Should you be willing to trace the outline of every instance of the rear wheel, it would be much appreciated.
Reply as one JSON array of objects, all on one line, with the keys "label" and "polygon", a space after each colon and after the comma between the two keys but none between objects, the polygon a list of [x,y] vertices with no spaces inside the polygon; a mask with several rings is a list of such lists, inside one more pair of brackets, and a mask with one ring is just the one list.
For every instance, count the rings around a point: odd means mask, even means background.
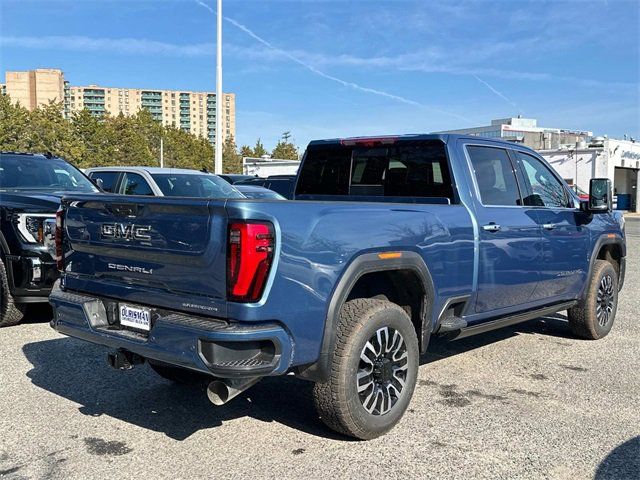
[{"label": "rear wheel", "polygon": [[4,327],[18,324],[23,319],[25,311],[24,305],[16,305],[9,289],[7,273],[3,261],[0,259],[0,327]]},{"label": "rear wheel", "polygon": [[149,366],[160,376],[175,383],[190,385],[201,383],[208,379],[209,377],[202,373],[170,365],[152,360],[148,360]]},{"label": "rear wheel", "polygon": [[577,305],[568,311],[569,324],[574,334],[582,338],[595,340],[605,337],[610,331],[613,325],[617,308],[618,298],[618,275],[612,264],[605,260],[596,260],[585,296]]},{"label": "rear wheel", "polygon": [[407,313],[397,305],[388,301],[373,299],[356,299],[346,303],[341,311],[337,332],[337,341],[330,367],[330,379],[324,383],[317,383],[314,388],[314,400],[320,417],[327,426],[341,433],[360,439],[372,439],[385,433],[396,425],[404,413],[412,397],[416,382],[419,361],[418,342],[414,327]]}]

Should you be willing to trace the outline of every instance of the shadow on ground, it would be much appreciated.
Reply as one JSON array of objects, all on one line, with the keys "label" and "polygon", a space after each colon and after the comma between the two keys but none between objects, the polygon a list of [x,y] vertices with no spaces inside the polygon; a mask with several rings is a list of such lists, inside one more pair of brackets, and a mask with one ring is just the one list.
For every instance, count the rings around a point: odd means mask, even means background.
[{"label": "shadow on ground", "polygon": [[616,447],[603,461],[599,466],[595,475],[595,480],[601,480],[636,479],[640,478],[640,435]]},{"label": "shadow on ground", "polygon": [[[266,422],[277,422],[314,435],[342,440],[348,440],[325,427],[316,415],[312,399],[312,383],[289,376],[265,378],[242,395],[222,407],[215,407],[209,403],[206,394],[206,385],[190,386],[177,385],[160,378],[146,364],[125,372],[115,371],[106,365],[106,348],[67,337],[25,344],[22,351],[34,367],[27,374],[35,385],[80,405],[79,411],[86,415],[96,416],[107,415],[150,430],[161,432],[174,439],[183,440],[199,430],[215,427],[226,421],[248,416]],[[452,342],[434,338],[421,363],[427,364],[521,334],[541,333],[555,337],[563,338],[569,335],[567,324],[561,316],[541,318],[527,323]]]}]

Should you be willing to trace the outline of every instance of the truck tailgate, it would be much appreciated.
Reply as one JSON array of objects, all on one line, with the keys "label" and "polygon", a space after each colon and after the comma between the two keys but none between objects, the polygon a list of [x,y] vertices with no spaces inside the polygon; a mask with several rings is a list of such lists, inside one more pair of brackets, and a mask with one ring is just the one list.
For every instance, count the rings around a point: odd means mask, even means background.
[{"label": "truck tailgate", "polygon": [[100,195],[64,197],[65,213],[64,225],[65,245],[65,287],[75,290],[143,304],[150,304],[178,310],[195,311],[205,315],[222,316],[226,315],[226,235],[227,221],[223,201],[213,201],[206,199],[188,199]]}]

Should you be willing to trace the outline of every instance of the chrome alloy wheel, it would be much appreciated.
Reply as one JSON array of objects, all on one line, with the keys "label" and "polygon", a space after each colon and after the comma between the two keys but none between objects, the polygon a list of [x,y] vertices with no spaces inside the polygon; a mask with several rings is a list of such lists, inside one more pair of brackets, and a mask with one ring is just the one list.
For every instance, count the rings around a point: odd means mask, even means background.
[{"label": "chrome alloy wheel", "polygon": [[364,408],[372,415],[383,415],[389,412],[401,396],[405,387],[408,367],[408,353],[404,338],[397,330],[389,327],[384,327],[377,330],[367,342],[361,352],[357,376],[357,389],[360,401]]},{"label": "chrome alloy wheel", "polygon": [[615,299],[613,281],[611,275],[606,275],[601,279],[597,293],[596,312],[597,319],[600,326],[603,327],[610,321],[614,306]]}]

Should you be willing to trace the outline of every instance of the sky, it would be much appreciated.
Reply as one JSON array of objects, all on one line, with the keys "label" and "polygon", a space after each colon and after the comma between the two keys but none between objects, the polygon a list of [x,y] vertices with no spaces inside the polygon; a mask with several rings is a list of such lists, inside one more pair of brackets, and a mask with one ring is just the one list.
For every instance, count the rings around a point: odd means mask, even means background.
[{"label": "sky", "polygon": [[[527,0],[489,1],[259,0],[223,0],[223,91],[236,93],[237,144],[254,144],[258,137],[271,149],[286,130],[300,147],[313,139],[360,135],[419,133],[489,124],[491,119],[520,115],[538,119],[538,126],[577,129],[620,138],[625,134],[640,138],[640,0],[557,1]],[[113,87],[215,91],[215,0],[92,1],[82,0],[0,0],[0,71],[59,67],[72,85],[96,84]]]}]

